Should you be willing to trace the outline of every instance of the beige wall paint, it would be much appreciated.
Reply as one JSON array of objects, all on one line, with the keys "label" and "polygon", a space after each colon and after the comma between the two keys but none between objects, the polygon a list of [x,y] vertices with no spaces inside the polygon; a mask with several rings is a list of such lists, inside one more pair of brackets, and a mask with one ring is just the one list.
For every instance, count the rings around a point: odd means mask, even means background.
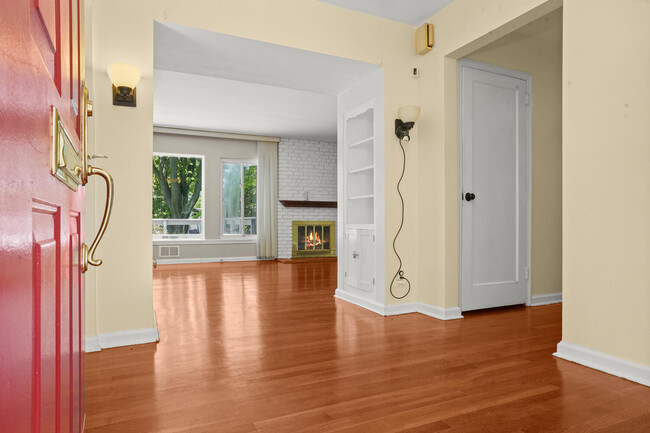
[{"label": "beige wall paint", "polygon": [[[382,65],[385,77],[386,135],[393,139],[393,122],[399,106],[418,104],[418,84],[410,76],[410,67],[418,59],[412,48],[413,30],[410,26],[311,0],[285,0],[277,2],[258,0],[219,2],[204,0],[194,2],[192,7],[176,0],[96,0],[88,2],[92,5],[92,60],[87,73],[92,75],[95,107],[93,146],[96,152],[110,155],[102,164],[114,175],[116,190],[113,217],[104,241],[98,249],[98,257],[104,258],[104,265],[96,270],[96,333],[153,327],[154,318],[152,309],[151,184],[153,69],[153,20],[169,22]],[[114,107],[111,102],[111,85],[105,70],[108,65],[118,61],[134,64],[142,70],[142,79],[137,88],[138,108]],[[394,188],[401,166],[395,163],[401,156],[398,146],[391,141],[386,150],[387,215],[386,224],[391,235],[398,224],[399,209],[396,205],[398,198]],[[416,202],[417,153],[416,149],[408,155],[412,168],[404,182],[405,196],[410,203]],[[404,256],[417,285],[417,261],[415,248],[405,248]],[[415,243],[412,229],[415,215],[410,213],[402,239],[406,246]],[[387,264],[386,274],[391,275],[398,261],[386,250]],[[104,191],[98,186],[88,192],[100,196]],[[97,215],[101,212],[101,197],[95,206]]]},{"label": "beige wall paint", "polygon": [[530,74],[533,82],[532,167],[531,287],[532,296],[537,295],[561,292],[562,286],[562,104],[562,9],[559,9],[468,55],[470,59]]},{"label": "beige wall paint", "polygon": [[650,367],[650,1],[595,2],[588,0],[564,0],[563,143],[563,246],[563,278],[564,292],[563,315],[563,340]]}]

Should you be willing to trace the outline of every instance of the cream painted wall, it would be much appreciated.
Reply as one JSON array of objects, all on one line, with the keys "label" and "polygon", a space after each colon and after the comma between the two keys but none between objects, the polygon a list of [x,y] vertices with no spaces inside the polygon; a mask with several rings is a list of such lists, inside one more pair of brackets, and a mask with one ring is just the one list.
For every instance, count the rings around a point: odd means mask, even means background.
[{"label": "cream painted wall", "polygon": [[[151,184],[153,65],[153,20],[169,22],[382,65],[385,77],[386,135],[394,145],[387,145],[386,156],[387,209],[386,222],[390,234],[394,233],[399,218],[398,197],[394,189],[401,166],[395,163],[401,156],[392,131],[398,106],[418,104],[418,83],[410,77],[410,68],[418,59],[412,48],[413,30],[410,26],[311,0],[285,0],[272,2],[261,0],[221,1],[202,0],[193,2],[191,7],[176,0],[96,0],[88,2],[92,4],[92,61],[87,71],[93,79],[95,108],[93,144],[96,152],[110,155],[102,163],[115,177],[116,191],[113,217],[104,241],[96,253],[106,263],[96,271],[96,333],[153,327],[150,217],[151,213]],[[111,86],[105,71],[109,64],[118,61],[134,64],[142,70],[142,79],[137,88],[138,108],[114,107],[111,102]],[[404,183],[406,200],[412,204],[416,201],[417,148],[409,154],[410,171]],[[417,254],[414,248],[405,248],[404,257],[413,282],[417,285]],[[402,237],[404,245],[414,245],[413,229],[416,214],[410,213]],[[387,251],[387,274],[392,274],[398,261]],[[100,214],[101,198],[94,208]],[[96,187],[97,194],[103,194],[100,187]]]},{"label": "cream painted wall", "polygon": [[563,277],[564,291],[563,314],[563,340],[650,367],[650,2],[629,0],[613,2],[582,0],[564,0],[563,143],[563,228]]},{"label": "cream painted wall", "polygon": [[558,9],[480,49],[468,55],[470,59],[530,74],[533,80],[532,171],[531,287],[532,296],[537,295],[561,292],[562,286],[562,83],[562,9]]}]

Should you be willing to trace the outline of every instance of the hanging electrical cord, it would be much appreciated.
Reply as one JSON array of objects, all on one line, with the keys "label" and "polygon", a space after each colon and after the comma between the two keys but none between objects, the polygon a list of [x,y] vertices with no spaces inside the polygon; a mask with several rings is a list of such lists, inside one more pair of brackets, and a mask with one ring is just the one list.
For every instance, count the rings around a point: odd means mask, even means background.
[{"label": "hanging electrical cord", "polygon": [[[392,280],[390,286],[390,294],[396,299],[403,299],[410,293],[411,287],[410,281],[404,276],[404,272],[402,269],[403,262],[396,248],[396,242],[404,224],[404,200],[400,189],[400,185],[405,174],[406,160],[406,153],[401,139],[400,137],[399,142],[403,155],[403,163],[402,172],[397,185],[397,191],[401,201],[401,219],[399,228],[393,240],[393,249],[399,261],[399,267]],[[399,281],[404,281],[407,283],[408,287],[405,293],[401,296],[396,296],[393,290],[395,282],[399,277]]]}]

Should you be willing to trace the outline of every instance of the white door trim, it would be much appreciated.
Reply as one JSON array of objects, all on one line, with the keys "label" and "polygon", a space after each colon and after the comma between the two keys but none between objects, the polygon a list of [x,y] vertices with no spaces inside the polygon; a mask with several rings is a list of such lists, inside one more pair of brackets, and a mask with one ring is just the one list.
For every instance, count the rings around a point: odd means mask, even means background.
[{"label": "white door trim", "polygon": [[532,274],[531,261],[532,236],[531,232],[532,228],[532,134],[533,125],[532,110],[533,105],[532,82],[532,76],[526,73],[521,72],[468,59],[459,59],[458,64],[458,93],[457,98],[458,106],[458,202],[459,246],[458,250],[459,270],[459,304],[462,312],[463,263],[462,232],[463,202],[462,198],[463,188],[463,168],[462,163],[463,159],[462,146],[463,139],[462,128],[462,112],[463,72],[464,68],[471,68],[519,79],[526,81],[527,102],[527,117],[529,127],[527,133],[528,163],[528,179],[527,183],[528,195],[528,224],[527,228],[528,248],[526,252],[526,258],[528,270],[527,289],[527,300],[526,305],[530,306],[532,302],[531,285],[530,275]]}]

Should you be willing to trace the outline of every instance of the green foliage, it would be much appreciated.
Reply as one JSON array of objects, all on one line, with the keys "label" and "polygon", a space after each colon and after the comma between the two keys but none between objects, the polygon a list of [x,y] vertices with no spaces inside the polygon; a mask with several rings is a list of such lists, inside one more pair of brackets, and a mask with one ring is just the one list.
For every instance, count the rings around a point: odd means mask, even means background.
[{"label": "green foliage", "polygon": [[[256,217],[257,215],[256,209],[257,203],[257,165],[244,165],[244,217]],[[256,220],[253,226],[245,225],[245,234],[256,234]]]},{"label": "green foliage", "polygon": [[[224,233],[231,234],[242,234],[241,228],[242,220],[242,173],[243,179],[244,217],[248,218],[252,217],[256,217],[257,193],[257,165],[234,163],[227,163],[223,165],[223,191]],[[244,234],[255,234],[256,230],[249,225],[244,227]]]},{"label": "green foliage", "polygon": [[[202,172],[202,158],[159,156],[155,155],[153,159],[153,219],[176,219],[201,218],[201,209],[195,209],[201,206]],[[170,233],[187,233],[188,227],[186,226],[170,227]]]},{"label": "green foliage", "polygon": [[256,217],[257,193],[257,165],[245,165],[244,168],[244,217]]}]

